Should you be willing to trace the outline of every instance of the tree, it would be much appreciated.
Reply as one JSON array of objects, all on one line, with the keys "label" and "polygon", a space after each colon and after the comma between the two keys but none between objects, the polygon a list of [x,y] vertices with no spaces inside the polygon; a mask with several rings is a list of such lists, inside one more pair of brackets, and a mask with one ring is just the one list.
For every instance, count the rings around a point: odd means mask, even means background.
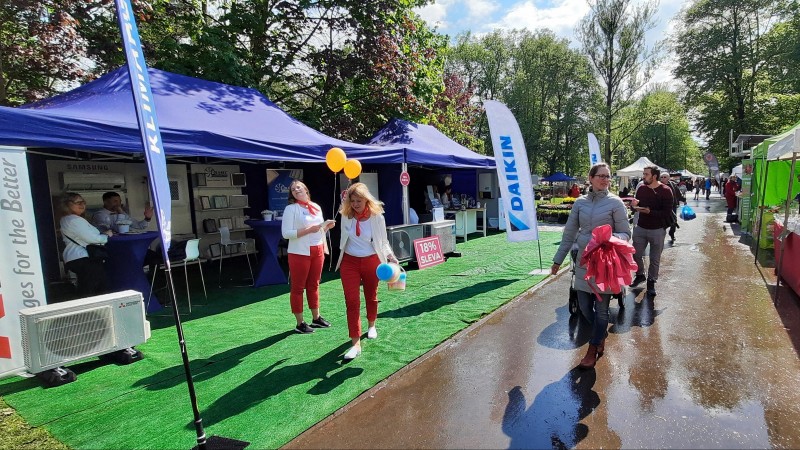
[{"label": "tree", "polygon": [[54,94],[61,88],[68,86],[84,75],[84,70],[80,63],[84,55],[83,42],[78,36],[76,30],[76,21],[68,12],[75,0],[16,0],[14,1],[3,1],[0,10],[0,105],[12,106],[43,99]]},{"label": "tree", "polygon": [[781,131],[767,126],[766,116],[761,114],[772,101],[765,71],[778,50],[775,46],[766,45],[765,36],[785,11],[784,2],[772,0],[701,0],[682,11],[679,22],[680,26],[675,37],[674,50],[679,60],[674,74],[686,85],[685,100],[694,116],[698,132],[708,141],[710,150],[717,155],[724,166],[727,159],[729,130],[733,130],[735,134],[746,133],[767,134]]},{"label": "tree", "polygon": [[615,149],[612,145],[612,137],[614,120],[623,109],[630,104],[636,94],[646,82],[659,54],[659,43],[648,49],[645,40],[645,33],[655,26],[653,19],[657,10],[657,5],[654,0],[649,0],[638,6],[632,6],[630,0],[596,0],[589,13],[582,20],[577,29],[577,37],[590,60],[605,89],[602,111],[604,126],[603,144],[604,148],[604,160],[610,163]]}]

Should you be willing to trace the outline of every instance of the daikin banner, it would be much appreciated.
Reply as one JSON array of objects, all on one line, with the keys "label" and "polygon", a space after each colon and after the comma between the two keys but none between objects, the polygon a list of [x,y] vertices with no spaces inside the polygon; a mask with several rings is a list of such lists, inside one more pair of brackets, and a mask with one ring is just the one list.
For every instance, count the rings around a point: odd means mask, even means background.
[{"label": "daikin banner", "polygon": [[590,162],[590,167],[598,163],[602,162],[602,160],[599,142],[593,133],[588,133],[588,142]]},{"label": "daikin banner", "polygon": [[24,148],[4,147],[0,146],[0,164],[2,168],[3,187],[0,191],[0,254],[4,258],[0,268],[0,378],[17,374],[25,371],[19,313],[23,308],[42,306],[46,304],[45,292],[36,225],[26,157]]},{"label": "daikin banner", "polygon": [[517,121],[509,109],[503,104],[497,101],[487,100],[484,104],[487,116],[496,162],[501,197],[503,201],[502,205],[506,215],[507,236],[508,242],[519,242],[533,240],[538,240],[538,225],[536,219],[536,209],[527,154]]},{"label": "daikin banner", "polygon": [[150,186],[162,243],[162,254],[165,264],[169,265],[168,251],[171,243],[171,197],[164,150],[155,108],[154,98],[151,89],[146,63],[130,1],[126,0],[115,0],[117,14],[131,85],[138,123],[142,139],[144,153],[150,179]]}]

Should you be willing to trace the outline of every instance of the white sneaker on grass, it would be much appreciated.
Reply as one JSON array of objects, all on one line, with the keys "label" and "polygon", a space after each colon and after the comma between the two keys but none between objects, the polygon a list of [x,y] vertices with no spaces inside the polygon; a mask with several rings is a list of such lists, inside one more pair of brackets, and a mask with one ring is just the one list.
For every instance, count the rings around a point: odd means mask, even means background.
[{"label": "white sneaker on grass", "polygon": [[367,333],[367,338],[370,339],[376,339],[378,336],[376,328],[373,326],[374,327],[369,327]]},{"label": "white sneaker on grass", "polygon": [[344,356],[344,360],[350,360],[354,359],[361,354],[361,348],[359,347],[354,346],[347,352],[346,352]]}]

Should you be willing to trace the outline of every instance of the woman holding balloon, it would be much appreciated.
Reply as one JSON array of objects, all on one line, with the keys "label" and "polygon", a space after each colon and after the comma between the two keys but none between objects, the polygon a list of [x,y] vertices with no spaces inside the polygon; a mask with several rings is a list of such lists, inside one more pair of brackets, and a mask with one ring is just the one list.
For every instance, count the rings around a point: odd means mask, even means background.
[{"label": "woman holding balloon", "polygon": [[[312,333],[314,328],[326,328],[331,326],[319,313],[319,285],[325,254],[329,253],[325,239],[325,232],[335,225],[335,220],[325,221],[319,205],[311,201],[309,191],[305,184],[295,179],[290,185],[288,203],[284,211],[281,226],[283,238],[288,240],[288,257],[290,277],[290,304],[297,323],[295,331],[302,334]],[[312,313],[312,321],[310,326],[303,320],[303,294],[305,290],[308,306]]]},{"label": "woman holding balloon", "polygon": [[386,232],[386,226],[383,214],[383,203],[374,198],[364,183],[356,183],[347,188],[340,210],[342,222],[339,259],[337,267],[340,271],[346,306],[349,335],[353,346],[344,356],[344,360],[352,360],[361,354],[360,286],[363,285],[368,324],[367,339],[377,339],[376,323],[378,306],[377,292],[379,280],[376,271],[379,265],[388,261],[396,264],[397,260],[392,251]]}]

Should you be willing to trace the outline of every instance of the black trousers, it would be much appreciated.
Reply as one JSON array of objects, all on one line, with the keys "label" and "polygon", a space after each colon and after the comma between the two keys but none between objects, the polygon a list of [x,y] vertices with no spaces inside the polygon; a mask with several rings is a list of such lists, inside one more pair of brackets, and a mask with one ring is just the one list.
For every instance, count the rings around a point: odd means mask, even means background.
[{"label": "black trousers", "polygon": [[77,290],[80,297],[86,297],[103,294],[108,292],[106,279],[105,268],[101,261],[93,260],[86,258],[82,258],[65,263],[66,269],[76,274],[77,278]]}]

